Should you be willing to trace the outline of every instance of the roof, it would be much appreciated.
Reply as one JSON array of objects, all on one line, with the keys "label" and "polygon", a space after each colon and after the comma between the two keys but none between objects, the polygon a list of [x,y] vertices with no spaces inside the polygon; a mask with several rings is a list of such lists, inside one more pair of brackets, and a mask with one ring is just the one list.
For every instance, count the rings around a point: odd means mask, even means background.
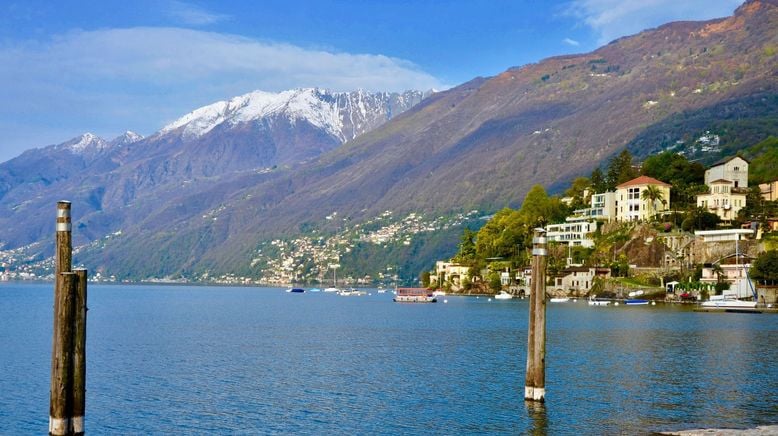
[{"label": "roof", "polygon": [[651,177],[643,175],[643,176],[638,177],[629,181],[622,183],[615,188],[621,188],[630,186],[643,185],[656,185],[668,187],[671,187],[671,185],[663,182]]},{"label": "roof", "polygon": [[728,163],[730,161],[736,158],[740,158],[745,161],[745,162],[750,164],[750,161],[742,156],[737,155],[724,158],[716,162],[711,165],[711,168]]},{"label": "roof", "polygon": [[708,183],[711,183],[709,184],[720,183],[725,183],[729,184],[734,183],[730,180],[724,179],[716,179],[718,180],[714,180]]}]

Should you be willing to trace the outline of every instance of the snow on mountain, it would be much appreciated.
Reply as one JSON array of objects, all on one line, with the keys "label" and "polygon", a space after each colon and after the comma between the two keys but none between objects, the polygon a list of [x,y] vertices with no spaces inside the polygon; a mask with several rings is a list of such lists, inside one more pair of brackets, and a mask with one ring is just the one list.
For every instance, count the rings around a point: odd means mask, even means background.
[{"label": "snow on mountain", "polygon": [[131,144],[145,138],[141,135],[131,131],[126,131],[126,132],[110,141],[110,146],[122,146]]},{"label": "snow on mountain", "polygon": [[344,141],[351,139],[415,105],[422,99],[422,93],[415,91],[408,91],[402,94],[390,93],[369,93],[364,91],[344,92],[336,92],[315,88],[306,88],[273,93],[256,91],[224,101],[219,102],[197,109],[162,128],[157,134],[180,133],[185,140],[200,137],[226,122],[230,126],[276,116],[286,116],[292,124],[298,121],[305,121]]},{"label": "snow on mountain", "polygon": [[80,154],[90,152],[99,152],[109,147],[109,143],[103,139],[91,133],[87,132],[80,136],[63,143],[55,146],[55,150],[67,150],[77,154]]}]

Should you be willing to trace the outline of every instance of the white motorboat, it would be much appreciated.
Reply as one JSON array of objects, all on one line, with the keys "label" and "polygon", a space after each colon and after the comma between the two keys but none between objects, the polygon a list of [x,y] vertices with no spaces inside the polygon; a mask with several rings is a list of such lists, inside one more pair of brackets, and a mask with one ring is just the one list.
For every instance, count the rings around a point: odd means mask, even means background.
[{"label": "white motorboat", "polygon": [[500,291],[500,293],[494,296],[495,299],[500,300],[508,300],[513,298],[513,295],[510,294],[505,291]]},{"label": "white motorboat", "polygon": [[610,301],[605,300],[589,299],[588,301],[588,305],[593,306],[606,306],[610,304]]},{"label": "white motorboat", "polygon": [[334,287],[328,287],[323,290],[323,292],[328,293],[336,293],[340,291],[338,288]]},{"label": "white motorboat", "polygon": [[562,303],[567,302],[571,299],[567,297],[554,297],[556,298],[551,298],[549,301],[553,303]]}]

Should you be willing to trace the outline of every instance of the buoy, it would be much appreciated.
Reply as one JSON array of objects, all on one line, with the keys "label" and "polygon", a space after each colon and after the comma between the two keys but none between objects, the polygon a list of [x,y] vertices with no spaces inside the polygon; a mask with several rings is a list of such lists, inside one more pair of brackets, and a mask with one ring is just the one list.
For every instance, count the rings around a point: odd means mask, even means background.
[{"label": "buoy", "polygon": [[491,298],[489,298],[488,301],[491,302]]},{"label": "buoy", "polygon": [[656,304],[655,300],[654,302],[653,300],[651,303],[652,306],[655,306]]},{"label": "buoy", "polygon": [[614,306],[619,306],[619,302],[615,302]]},{"label": "buoy", "polygon": [[446,299],[445,298],[443,302],[445,303],[448,303],[448,300]]}]

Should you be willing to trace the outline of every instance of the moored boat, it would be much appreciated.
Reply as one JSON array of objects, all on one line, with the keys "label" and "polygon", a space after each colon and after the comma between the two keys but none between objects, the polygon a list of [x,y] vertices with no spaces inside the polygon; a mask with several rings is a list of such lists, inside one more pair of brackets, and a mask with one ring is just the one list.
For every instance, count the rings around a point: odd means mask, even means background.
[{"label": "moored boat", "polygon": [[508,300],[513,298],[513,295],[505,291],[499,291],[501,292],[493,297],[497,300]]},{"label": "moored boat", "polygon": [[720,296],[713,296],[707,301],[701,303],[701,307],[708,308],[733,309],[754,309],[757,305],[757,301],[747,301],[738,299],[735,295],[722,295]]},{"label": "moored boat", "polygon": [[433,303],[437,302],[437,298],[433,295],[431,291],[425,288],[396,288],[396,295],[393,300],[396,302],[415,303]]},{"label": "moored boat", "polygon": [[549,301],[553,303],[560,303],[567,302],[571,299],[567,297],[554,297],[556,298],[551,298]]},{"label": "moored boat", "polygon": [[610,304],[610,301],[606,300],[599,300],[595,298],[590,298],[588,301],[588,305],[593,306],[606,306]]},{"label": "moored boat", "polygon": [[305,293],[305,290],[301,288],[290,288],[285,291],[288,293]]},{"label": "moored boat", "polygon": [[643,299],[628,299],[624,301],[626,305],[648,305],[650,301]]}]

